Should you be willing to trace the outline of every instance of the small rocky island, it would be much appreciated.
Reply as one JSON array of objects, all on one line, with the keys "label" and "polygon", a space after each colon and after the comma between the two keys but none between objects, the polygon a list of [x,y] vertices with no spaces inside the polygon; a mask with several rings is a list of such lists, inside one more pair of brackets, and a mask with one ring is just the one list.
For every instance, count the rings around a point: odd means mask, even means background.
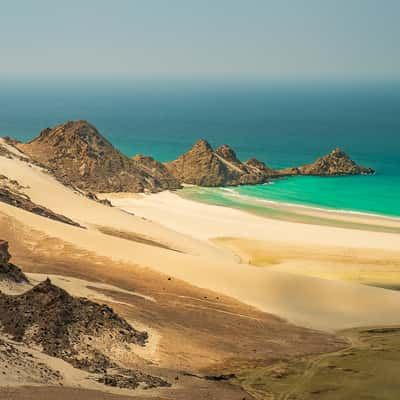
[{"label": "small rocky island", "polygon": [[320,158],[313,163],[298,167],[284,169],[279,171],[282,175],[301,175],[324,176],[334,176],[357,175],[370,175],[376,172],[371,168],[360,166],[353,161],[344,151],[339,148],[336,148],[330,153]]},{"label": "small rocky island", "polygon": [[336,149],[311,164],[277,170],[268,166],[263,162],[253,157],[246,161],[241,161],[231,147],[225,144],[215,149],[204,139],[200,139],[186,152],[173,161],[162,163],[149,156],[139,155],[129,158],[116,149],[93,125],[85,120],[67,122],[56,127],[43,130],[38,137],[27,143],[22,143],[9,139],[9,143],[15,147],[39,165],[45,168],[60,181],[95,197],[94,193],[127,192],[155,192],[179,189],[182,184],[189,184],[210,187],[248,185],[263,184],[274,178],[302,175],[328,176],[367,175],[375,173],[373,169],[360,166],[341,149]]}]

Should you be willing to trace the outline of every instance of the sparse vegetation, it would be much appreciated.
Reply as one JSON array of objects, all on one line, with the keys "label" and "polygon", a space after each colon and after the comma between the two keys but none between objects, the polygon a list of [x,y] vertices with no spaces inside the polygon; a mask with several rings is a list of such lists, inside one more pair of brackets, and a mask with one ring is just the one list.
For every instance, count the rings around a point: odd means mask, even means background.
[{"label": "sparse vegetation", "polygon": [[367,399],[398,400],[400,391],[399,369],[400,361],[400,328],[378,328],[376,329],[367,329],[351,330],[340,333],[348,339],[351,344],[348,348],[337,352],[304,358],[278,362],[271,366],[251,368],[242,371],[237,377],[239,383],[251,394],[257,399],[302,400],[334,400],[353,399],[362,400]]}]

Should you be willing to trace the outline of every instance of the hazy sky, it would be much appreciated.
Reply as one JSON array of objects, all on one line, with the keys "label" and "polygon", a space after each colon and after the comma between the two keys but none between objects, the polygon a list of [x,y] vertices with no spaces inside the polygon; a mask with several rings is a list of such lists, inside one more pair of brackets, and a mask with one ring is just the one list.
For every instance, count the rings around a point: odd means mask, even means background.
[{"label": "hazy sky", "polygon": [[319,78],[378,78],[383,79],[400,78],[400,0],[93,0],[0,0],[0,76],[20,75],[63,76],[99,76],[228,77]]}]

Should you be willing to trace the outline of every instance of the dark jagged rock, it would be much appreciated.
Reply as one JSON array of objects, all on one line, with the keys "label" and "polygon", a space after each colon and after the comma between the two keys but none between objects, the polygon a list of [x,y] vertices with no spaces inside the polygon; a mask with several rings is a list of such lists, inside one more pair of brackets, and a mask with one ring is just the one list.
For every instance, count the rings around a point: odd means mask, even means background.
[{"label": "dark jagged rock", "polygon": [[8,250],[8,242],[0,239],[0,281],[6,281],[14,283],[28,283],[29,281],[25,274],[21,271],[22,270],[10,262],[11,256]]},{"label": "dark jagged rock", "polygon": [[4,147],[5,146],[0,145],[0,156],[5,157],[11,159],[12,157],[12,155],[10,151]]},{"label": "dark jagged rock", "polygon": [[176,189],[181,187],[179,182],[168,170],[165,165],[151,157],[140,154],[138,154],[132,157],[132,161],[136,163],[138,167],[145,171],[150,175],[156,179],[163,183],[164,188]]},{"label": "dark jagged rock", "polygon": [[[134,389],[140,385],[146,388],[171,386],[165,380],[142,372],[128,369],[120,365],[119,361],[106,354],[110,343],[131,352],[130,344],[145,346],[148,339],[147,332],[138,331],[112,310],[109,306],[96,303],[84,298],[77,298],[70,295],[64,290],[57,286],[53,285],[49,278],[20,295],[8,295],[0,292],[0,330],[14,341],[23,343],[28,347],[40,347],[45,354],[62,359],[77,368],[96,374],[92,378],[107,385],[123,388]],[[0,241],[0,280],[3,274],[3,266],[8,267],[10,258],[7,241]],[[51,375],[52,371],[45,369],[52,379],[61,379],[60,375]],[[19,281],[28,281],[21,271],[16,267],[21,275]],[[0,339],[0,348],[3,343]],[[10,276],[13,280],[15,275]]]},{"label": "dark jagged rock", "polygon": [[52,385],[61,384],[62,380],[62,374],[42,362],[30,352],[11,342],[6,338],[0,338],[0,369],[3,382],[13,381],[16,377],[18,380],[22,379],[27,383]]},{"label": "dark jagged rock", "polygon": [[152,175],[147,167],[127,157],[113,147],[111,143],[101,135],[95,127],[86,121],[70,121],[61,125],[43,130],[38,137],[28,143],[14,145],[20,150],[27,154],[34,160],[46,166],[55,177],[63,183],[85,191],[98,192],[139,192],[148,191],[155,192],[166,189],[176,189],[180,186],[167,170]]},{"label": "dark jagged rock", "polygon": [[214,152],[225,160],[234,164],[239,165],[241,164],[240,160],[238,159],[236,153],[229,145],[225,144],[216,149]]},{"label": "dark jagged rock", "polygon": [[43,206],[39,205],[35,203],[26,195],[8,186],[0,186],[0,201],[18,208],[24,209],[26,211],[60,222],[70,225],[82,228],[82,226],[78,223],[65,216],[58,214],[47,208]]},{"label": "dark jagged rock", "polygon": [[8,264],[11,258],[11,255],[9,254],[8,247],[8,242],[4,241],[5,240],[0,240],[0,265],[3,265]]},{"label": "dark jagged rock", "polygon": [[106,199],[99,199],[97,195],[96,194],[91,192],[87,192],[86,195],[86,197],[101,204],[111,207],[112,207],[112,204],[110,200]]},{"label": "dark jagged rock", "polygon": [[318,159],[314,163],[298,167],[279,170],[280,175],[304,175],[327,176],[361,175],[370,175],[375,172],[372,168],[368,168],[360,166],[349,157],[343,150],[337,148],[330,153]]},{"label": "dark jagged rock", "polygon": [[244,163],[248,168],[263,172],[266,176],[274,177],[276,175],[276,171],[269,167],[263,162],[254,157],[252,157]]},{"label": "dark jagged rock", "polygon": [[202,139],[195,143],[195,145],[187,152],[174,161],[165,164],[169,171],[182,183],[199,185],[200,186],[221,186],[227,183],[228,177],[228,171],[226,166],[214,153],[208,142]]},{"label": "dark jagged rock", "polygon": [[188,376],[195,377],[195,378],[207,380],[212,381],[228,381],[236,378],[236,375],[234,374],[211,375],[199,375],[188,372],[183,372],[183,375]]},{"label": "dark jagged rock", "polygon": [[223,374],[221,375],[213,375],[205,376],[204,379],[214,381],[226,381],[237,378],[235,374]]},{"label": "dark jagged rock", "polygon": [[147,389],[159,387],[167,387],[171,386],[170,384],[161,378],[138,372],[133,372],[133,374],[131,370],[126,370],[120,369],[119,373],[111,374],[105,374],[98,379],[97,381],[105,385],[113,387],[117,387],[125,389],[136,389],[141,383],[145,383]]},{"label": "dark jagged rock", "polygon": [[108,306],[98,304],[86,299],[73,297],[64,290],[54,285],[48,279],[26,292],[15,296],[0,294],[0,321],[4,332],[10,335],[17,341],[22,341],[41,346],[46,354],[63,359],[75,366],[93,372],[102,372],[109,368],[115,367],[114,363],[96,347],[87,348],[81,343],[84,337],[92,338],[106,334],[114,341],[122,343],[131,343],[143,346],[148,338],[147,333],[138,331],[131,326]]},{"label": "dark jagged rock", "polygon": [[165,164],[169,171],[182,183],[213,187],[220,186],[233,186],[249,184],[258,184],[267,182],[269,178],[275,175],[273,170],[265,166],[265,164],[255,159],[258,162],[243,163],[238,159],[235,152],[227,145],[221,146],[214,151],[209,143],[202,138],[188,151],[173,161]]}]

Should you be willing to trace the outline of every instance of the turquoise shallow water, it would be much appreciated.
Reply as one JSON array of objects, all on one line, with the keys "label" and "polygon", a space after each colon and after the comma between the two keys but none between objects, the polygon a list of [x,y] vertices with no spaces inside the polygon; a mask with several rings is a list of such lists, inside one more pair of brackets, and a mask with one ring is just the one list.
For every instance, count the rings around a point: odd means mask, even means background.
[{"label": "turquoise shallow water", "polygon": [[[290,179],[273,181],[273,184],[254,187],[243,187],[236,190],[239,194],[246,195],[268,200],[279,201],[302,205],[307,205],[315,207],[330,208],[346,211],[354,211],[395,216],[400,218],[400,210],[399,203],[400,195],[398,178],[387,178],[358,176],[356,177],[322,178],[318,177],[295,177]],[[379,185],[379,190],[371,190],[375,185]]]},{"label": "turquoise shallow water", "polygon": [[[190,197],[213,203],[246,207],[252,199],[283,202],[400,217],[400,83],[388,82],[384,83],[340,82],[321,83],[221,82],[163,81],[130,82],[124,81],[25,81],[0,81],[0,136],[8,135],[23,140],[31,139],[44,128],[72,119],[86,119],[95,124],[112,143],[127,155],[139,153],[149,154],[163,161],[171,160],[187,149],[200,137],[207,138],[214,147],[227,142],[236,149],[239,157],[245,159],[255,156],[273,167],[293,166],[307,163],[339,146],[349,153],[357,162],[378,170],[375,176],[330,178],[300,177],[276,181],[270,185],[235,188],[231,190],[211,189],[203,191],[192,190]],[[263,207],[262,200],[256,207]]]},{"label": "turquoise shallow water", "polygon": [[[274,180],[267,184],[263,185],[222,188],[203,188],[189,187],[184,189],[182,194],[188,198],[211,204],[245,209],[272,216],[281,217],[289,212],[284,213],[277,211],[278,204],[310,207],[314,209],[331,210],[353,213],[370,214],[399,218],[400,214],[398,203],[398,188],[393,190],[389,181],[385,180],[387,188],[371,196],[371,186],[374,182],[368,181],[368,177],[325,178],[315,177],[295,177],[286,179]],[[356,187],[356,197],[354,192]]]}]

